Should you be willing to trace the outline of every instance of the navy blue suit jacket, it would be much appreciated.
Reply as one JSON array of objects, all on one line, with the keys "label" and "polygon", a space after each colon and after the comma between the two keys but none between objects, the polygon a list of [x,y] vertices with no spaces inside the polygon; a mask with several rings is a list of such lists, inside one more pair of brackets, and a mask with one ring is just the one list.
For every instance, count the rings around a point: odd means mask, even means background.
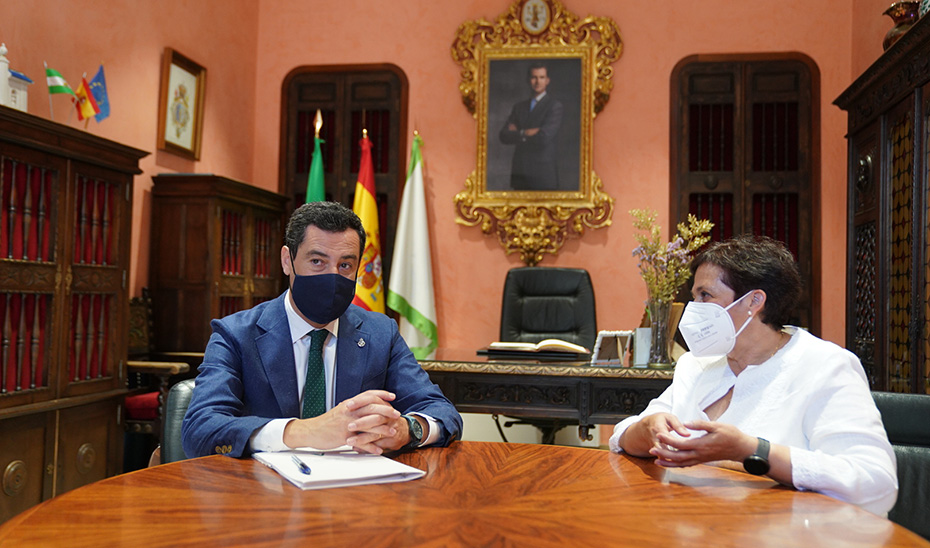
[{"label": "navy blue suit jacket", "polygon": [[[183,447],[188,457],[219,453],[237,457],[250,455],[249,439],[253,432],[275,418],[299,417],[300,413],[294,357],[284,302],[287,292],[274,300],[212,322],[213,333],[208,343],[190,404],[182,426]],[[438,445],[447,445],[461,435],[462,417],[420,366],[400,335],[394,320],[383,314],[368,312],[352,304],[339,320],[335,370],[335,400],[336,404],[370,389],[384,389],[397,395],[392,405],[402,413],[418,412],[436,419],[441,427]]]},{"label": "navy blue suit jacket", "polygon": [[[563,105],[548,92],[531,111],[530,106],[531,99],[515,103],[509,116],[498,136],[503,144],[516,144],[512,161],[511,186],[512,190],[559,190],[557,157],[558,153],[557,140],[563,117]],[[530,138],[522,135],[519,131],[537,127],[540,131]],[[511,124],[515,126],[516,130],[508,129]]]}]

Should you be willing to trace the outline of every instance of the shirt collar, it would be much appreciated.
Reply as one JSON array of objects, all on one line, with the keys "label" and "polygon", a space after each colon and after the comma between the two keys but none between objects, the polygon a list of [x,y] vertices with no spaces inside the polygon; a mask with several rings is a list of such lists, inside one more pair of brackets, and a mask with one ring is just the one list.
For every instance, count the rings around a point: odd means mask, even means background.
[{"label": "shirt collar", "polygon": [[534,98],[537,103],[539,102],[546,96],[547,92],[548,91],[545,91],[536,96]]},{"label": "shirt collar", "polygon": [[[309,332],[317,329],[302,318],[294,308],[292,304],[288,289],[284,299],[285,308],[289,326],[292,344],[303,338]],[[338,325],[339,319],[337,318],[328,324],[323,328],[335,337],[338,332]]]}]

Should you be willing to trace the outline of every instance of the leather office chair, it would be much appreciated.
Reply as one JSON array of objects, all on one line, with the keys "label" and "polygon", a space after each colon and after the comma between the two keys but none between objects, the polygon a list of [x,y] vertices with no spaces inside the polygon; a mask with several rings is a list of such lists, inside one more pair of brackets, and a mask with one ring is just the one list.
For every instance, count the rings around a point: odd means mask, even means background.
[{"label": "leather office chair", "polygon": [[888,518],[930,540],[930,466],[930,395],[910,394],[883,392],[871,392],[881,414],[884,426],[895,452],[899,485],[898,501],[889,513]]},{"label": "leather office chair", "polygon": [[169,391],[165,407],[165,417],[162,437],[161,454],[161,463],[167,463],[187,459],[183,449],[181,434],[181,426],[192,396],[196,379],[185,379],[174,385]]},{"label": "leather office chair", "polygon": [[[588,273],[585,269],[546,267],[522,267],[510,270],[505,280],[501,313],[500,340],[510,342],[526,342],[535,343],[548,338],[556,338],[580,345],[591,350],[596,342],[597,332],[594,290]],[[515,421],[507,421],[503,426],[508,427],[517,424],[531,424],[543,431],[543,443],[553,444],[556,431],[572,422],[558,419],[519,418]],[[505,442],[507,441],[498,421],[498,430]]]}]

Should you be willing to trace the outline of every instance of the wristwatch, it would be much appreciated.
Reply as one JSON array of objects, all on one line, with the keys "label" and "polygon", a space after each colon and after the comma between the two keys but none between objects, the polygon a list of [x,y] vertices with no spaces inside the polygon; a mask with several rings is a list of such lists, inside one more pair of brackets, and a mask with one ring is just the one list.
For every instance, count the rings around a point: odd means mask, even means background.
[{"label": "wristwatch", "polygon": [[770,469],[770,465],[768,459],[770,448],[770,442],[762,438],[758,438],[758,444],[755,452],[743,461],[743,465],[747,473],[759,476],[767,474]]},{"label": "wristwatch", "polygon": [[423,429],[419,422],[413,416],[405,414],[401,416],[407,421],[410,440],[407,445],[405,445],[403,449],[409,449],[419,447],[423,440]]}]

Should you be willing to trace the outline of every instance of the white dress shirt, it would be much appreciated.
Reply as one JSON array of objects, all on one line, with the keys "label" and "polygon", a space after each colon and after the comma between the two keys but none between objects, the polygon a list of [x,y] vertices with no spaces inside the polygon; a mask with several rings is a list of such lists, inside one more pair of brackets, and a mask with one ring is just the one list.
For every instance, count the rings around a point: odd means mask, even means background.
[{"label": "white dress shirt", "polygon": [[709,419],[704,410],[733,388],[731,403],[717,421],[734,425],[743,432],[790,448],[792,477],[795,488],[815,491],[855,504],[880,515],[886,515],[896,501],[897,489],[896,460],[871,394],[863,368],[856,356],[832,343],[824,341],[799,328],[787,327],[791,340],[772,357],[760,365],[750,365],[736,377],[724,357],[696,358],[687,352],[678,362],[672,384],[641,413],[617,424],[609,441],[610,450],[620,453],[619,438],[627,428],[645,416],[661,412],[671,413],[684,422]]},{"label": "white dress shirt", "polygon": [[[302,408],[303,391],[306,380],[310,340],[310,333],[317,329],[304,320],[293,307],[289,294],[285,296],[284,302],[294,353],[297,383],[296,387],[296,396],[300,402],[298,408]],[[281,418],[273,420],[254,432],[250,439],[250,446],[253,451],[282,451],[290,449],[283,441],[285,425],[295,418]],[[326,410],[331,410],[338,402],[334,402],[335,394],[335,370],[337,339],[339,318],[323,327],[330,333],[324,342],[323,356],[326,391]],[[438,423],[431,417],[418,413],[410,413],[423,417],[429,423],[429,435],[422,441],[421,447],[436,442],[439,436]]]}]

